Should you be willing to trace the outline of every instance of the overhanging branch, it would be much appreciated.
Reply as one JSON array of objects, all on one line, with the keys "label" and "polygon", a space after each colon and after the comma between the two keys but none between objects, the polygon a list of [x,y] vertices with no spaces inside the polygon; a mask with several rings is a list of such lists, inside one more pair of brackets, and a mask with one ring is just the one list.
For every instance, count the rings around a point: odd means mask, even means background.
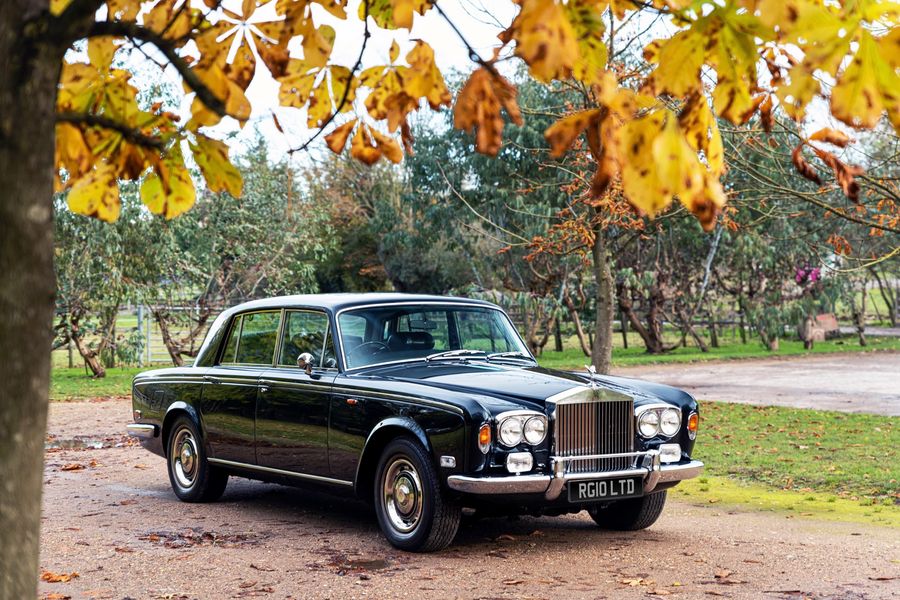
[{"label": "overhanging branch", "polygon": [[227,116],[224,101],[216,96],[190,67],[183,57],[179,55],[173,43],[155,32],[143,26],[133,22],[107,21],[100,21],[93,24],[86,37],[112,36],[117,37],[123,37],[152,44],[161,52],[172,66],[176,69],[187,85],[208,108],[221,116]]},{"label": "overhanging branch", "polygon": [[138,130],[119,122],[104,116],[84,113],[65,112],[56,114],[56,121],[76,124],[80,124],[99,127],[120,133],[126,141],[135,145],[160,150],[164,148],[166,142],[161,138],[147,135]]}]

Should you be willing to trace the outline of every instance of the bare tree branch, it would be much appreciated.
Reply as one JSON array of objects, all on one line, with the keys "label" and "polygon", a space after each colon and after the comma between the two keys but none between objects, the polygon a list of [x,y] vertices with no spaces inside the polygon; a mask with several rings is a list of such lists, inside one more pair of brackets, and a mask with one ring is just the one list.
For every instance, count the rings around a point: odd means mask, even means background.
[{"label": "bare tree branch", "polygon": [[118,132],[130,143],[135,145],[162,150],[166,142],[161,138],[147,135],[138,130],[119,122],[104,116],[84,113],[65,112],[56,114],[56,121],[77,124],[81,124],[103,128]]}]

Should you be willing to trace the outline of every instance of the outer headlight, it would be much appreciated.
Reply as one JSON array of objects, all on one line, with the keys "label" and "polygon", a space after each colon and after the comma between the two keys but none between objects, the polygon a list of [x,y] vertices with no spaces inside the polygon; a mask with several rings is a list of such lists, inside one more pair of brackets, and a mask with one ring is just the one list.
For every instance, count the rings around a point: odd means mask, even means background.
[{"label": "outer headlight", "polygon": [[521,418],[514,417],[510,417],[505,419],[500,423],[499,428],[498,437],[503,444],[510,447],[518,445],[523,440],[523,423]]},{"label": "outer headlight", "polygon": [[659,415],[655,410],[647,410],[640,415],[638,423],[638,428],[641,435],[646,438],[650,438],[656,436],[659,431],[660,420]]},{"label": "outer headlight", "polygon": [[671,437],[677,434],[681,426],[681,412],[674,408],[669,408],[662,411],[660,418],[660,432],[667,437]]},{"label": "outer headlight", "polygon": [[541,416],[536,416],[528,419],[525,423],[523,429],[525,439],[529,444],[536,445],[542,442],[545,437],[547,428],[545,419]]}]

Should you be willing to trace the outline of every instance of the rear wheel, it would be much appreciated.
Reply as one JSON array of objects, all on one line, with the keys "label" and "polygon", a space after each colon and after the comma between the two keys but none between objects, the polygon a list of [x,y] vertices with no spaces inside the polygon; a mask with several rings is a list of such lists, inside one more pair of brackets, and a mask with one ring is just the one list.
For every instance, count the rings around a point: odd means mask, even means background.
[{"label": "rear wheel", "polygon": [[589,514],[598,526],[605,529],[624,531],[633,531],[648,528],[658,519],[664,509],[667,492],[663,491],[642,497],[618,501],[604,506],[593,506],[587,509]]},{"label": "rear wheel", "polygon": [[426,552],[439,550],[450,544],[455,536],[460,522],[461,507],[442,492],[436,471],[426,451],[418,442],[408,438],[400,438],[390,442],[381,455],[376,473],[374,492],[375,510],[380,527],[390,543],[396,547],[406,551]]},{"label": "rear wheel", "polygon": [[222,496],[227,484],[228,474],[209,465],[197,426],[192,420],[185,416],[179,416],[174,423],[168,439],[167,461],[169,477],[172,488],[178,498],[186,502],[204,502],[213,501]]}]

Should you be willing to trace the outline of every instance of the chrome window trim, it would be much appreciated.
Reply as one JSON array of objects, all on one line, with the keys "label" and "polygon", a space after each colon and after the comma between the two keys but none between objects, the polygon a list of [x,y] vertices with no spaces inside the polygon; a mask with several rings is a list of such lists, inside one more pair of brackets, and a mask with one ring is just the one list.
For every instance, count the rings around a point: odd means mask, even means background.
[{"label": "chrome window trim", "polygon": [[[270,363],[240,363],[238,362],[226,363],[221,362],[221,355],[226,350],[224,345],[220,350],[218,359],[213,367],[222,367],[235,366],[244,367],[271,368],[275,366],[280,347],[281,337],[284,321],[285,308],[277,309],[274,308],[270,309],[262,309],[252,310],[235,314],[232,318],[232,324],[237,317],[241,319],[241,327],[238,337],[238,341],[235,351],[235,360],[239,355],[241,341],[243,333],[244,320],[244,316],[248,315],[266,313],[279,313],[279,324],[276,330],[276,339],[272,359]],[[226,335],[225,344],[227,345],[228,338]]]},{"label": "chrome window trim", "polygon": [[[283,349],[283,336],[287,327],[288,313],[295,312],[305,312],[322,314],[325,318],[326,322],[326,327],[321,356],[323,361],[328,340],[328,336],[332,329],[328,311],[322,309],[302,307],[304,308],[283,308],[282,325],[280,329],[280,342],[276,350],[276,359],[273,368],[280,369],[288,369],[301,370],[297,365],[281,364],[280,361]],[[338,367],[332,368],[327,368],[321,365],[313,368],[317,371],[321,371],[327,373],[340,371]]]},{"label": "chrome window trim", "polygon": [[345,373],[380,366],[423,361],[424,357],[373,363],[358,367],[349,368],[344,351],[343,335],[340,324],[340,317],[343,313],[371,308],[398,306],[436,306],[477,308],[497,311],[505,318],[532,361],[537,362],[527,345],[522,338],[514,324],[506,312],[499,306],[477,302],[459,302],[423,301],[419,302],[413,301],[404,301],[400,302],[386,302],[346,307],[339,310],[335,313],[334,318],[340,344],[340,357]]}]

